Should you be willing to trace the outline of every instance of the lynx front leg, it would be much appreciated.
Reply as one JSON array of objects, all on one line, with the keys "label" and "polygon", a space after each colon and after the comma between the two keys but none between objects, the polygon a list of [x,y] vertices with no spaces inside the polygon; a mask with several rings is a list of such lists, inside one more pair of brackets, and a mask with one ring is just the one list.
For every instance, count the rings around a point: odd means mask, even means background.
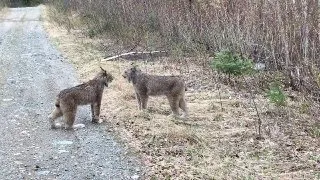
[{"label": "lynx front leg", "polygon": [[97,123],[99,123],[99,119],[100,111],[101,103],[95,103],[93,106],[93,117],[92,122]]},{"label": "lynx front leg", "polygon": [[141,110],[142,110],[142,105],[140,96],[137,92],[136,94],[136,98],[138,103],[138,109]]},{"label": "lynx front leg", "polygon": [[95,103],[91,104],[91,109],[92,121],[94,121],[95,117],[94,108],[94,104]]},{"label": "lynx front leg", "polygon": [[184,113],[182,117],[183,118],[187,118],[188,116],[188,110],[185,99],[183,96],[180,100],[179,104],[180,108],[184,111]]},{"label": "lynx front leg", "polygon": [[173,114],[171,114],[175,117],[178,117],[179,115],[179,99],[180,101],[179,97],[175,96],[168,96],[168,100]]},{"label": "lynx front leg", "polygon": [[146,109],[147,108],[148,96],[149,95],[140,95],[140,97],[142,109]]},{"label": "lynx front leg", "polygon": [[96,101],[91,105],[92,115],[92,122],[95,123],[99,123],[100,108],[101,106],[102,97],[102,93],[98,95]]}]

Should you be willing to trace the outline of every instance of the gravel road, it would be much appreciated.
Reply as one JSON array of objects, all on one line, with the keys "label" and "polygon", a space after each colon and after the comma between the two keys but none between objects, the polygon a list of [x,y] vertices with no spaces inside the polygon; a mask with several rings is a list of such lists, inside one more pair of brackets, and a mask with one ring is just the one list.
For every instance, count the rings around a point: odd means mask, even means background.
[{"label": "gravel road", "polygon": [[[47,117],[54,107],[54,98],[60,90],[78,84],[73,67],[66,62],[61,55],[50,42],[42,26],[41,17],[41,7],[33,7],[31,8],[20,8],[10,9],[8,13],[0,22],[0,137],[0,179],[61,179],[65,180],[72,179],[138,179],[142,173],[137,158],[128,155],[124,149],[107,130],[105,124],[91,124],[89,107],[83,107],[78,110],[76,123],[84,123],[86,127],[77,131],[55,130],[50,130]],[[108,90],[106,89],[105,96]]]}]

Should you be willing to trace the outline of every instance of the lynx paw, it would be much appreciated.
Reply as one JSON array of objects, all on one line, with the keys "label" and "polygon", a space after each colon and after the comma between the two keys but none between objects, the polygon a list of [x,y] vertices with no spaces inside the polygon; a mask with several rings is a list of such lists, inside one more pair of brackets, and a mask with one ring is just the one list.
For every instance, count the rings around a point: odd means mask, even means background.
[{"label": "lynx paw", "polygon": [[86,126],[83,124],[75,124],[74,126],[73,124],[73,129],[77,130],[78,129],[84,128]]},{"label": "lynx paw", "polygon": [[98,118],[96,118],[92,119],[93,124],[94,123],[98,123],[99,124],[103,122],[103,120]]},{"label": "lynx paw", "polygon": [[51,129],[58,129],[62,127],[63,126],[59,123],[54,123],[52,124],[51,125]]},{"label": "lynx paw", "polygon": [[175,119],[179,117],[179,115],[172,113],[167,117]]},{"label": "lynx paw", "polygon": [[188,119],[189,115],[186,113],[184,113],[180,118],[184,119]]}]

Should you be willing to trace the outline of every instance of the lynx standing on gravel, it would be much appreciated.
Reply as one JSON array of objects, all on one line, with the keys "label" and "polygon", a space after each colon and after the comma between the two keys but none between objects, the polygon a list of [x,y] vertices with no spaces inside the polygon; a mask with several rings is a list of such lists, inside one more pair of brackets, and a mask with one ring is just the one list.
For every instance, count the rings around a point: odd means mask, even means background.
[{"label": "lynx standing on gravel", "polygon": [[55,104],[55,108],[53,112],[48,117],[52,128],[58,128],[62,126],[58,123],[54,122],[56,118],[63,116],[65,123],[65,129],[80,128],[85,126],[82,124],[73,125],[75,120],[75,117],[78,105],[82,105],[91,104],[92,122],[98,122],[99,120],[100,108],[101,102],[104,86],[108,87],[108,83],[112,82],[113,76],[105,71],[105,70],[101,68],[101,72],[98,73],[95,78],[87,82],[77,86],[63,90],[58,94]]},{"label": "lynx standing on gravel", "polygon": [[177,76],[158,76],[145,74],[135,67],[132,67],[124,72],[123,77],[128,79],[129,83],[132,82],[136,93],[136,97],[138,101],[138,105],[139,109],[146,109],[147,105],[148,97],[151,96],[163,95],[167,96],[172,112],[174,116],[179,116],[179,106],[184,112],[184,117],[188,117],[188,112],[186,103],[185,98],[185,92],[186,88],[183,80]]}]

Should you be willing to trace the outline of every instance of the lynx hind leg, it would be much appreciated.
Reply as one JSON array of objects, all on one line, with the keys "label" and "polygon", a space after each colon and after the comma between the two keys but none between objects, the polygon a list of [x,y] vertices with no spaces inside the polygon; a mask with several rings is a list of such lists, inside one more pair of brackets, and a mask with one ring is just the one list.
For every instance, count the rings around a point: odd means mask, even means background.
[{"label": "lynx hind leg", "polygon": [[143,110],[147,108],[148,98],[149,98],[148,95],[140,95],[140,101],[142,109]]},{"label": "lynx hind leg", "polygon": [[65,112],[63,112],[63,116],[65,121],[65,129],[70,130],[74,129],[75,130],[80,129],[85,127],[85,125],[83,124],[74,124],[75,120],[76,113],[77,109],[76,107],[72,108],[69,108],[69,110]]},{"label": "lynx hind leg", "polygon": [[62,112],[64,121],[65,121],[65,129],[69,129],[68,130],[73,128],[73,126],[75,119],[77,108],[77,106],[72,102],[61,102],[60,104],[60,108]]},{"label": "lynx hind leg", "polygon": [[140,96],[137,92],[136,95],[136,97],[138,105],[138,110],[142,110],[142,105],[141,101]]},{"label": "lynx hind leg", "polygon": [[179,107],[183,110],[184,114],[183,113],[182,118],[187,118],[189,113],[188,110],[186,102],[184,96],[182,97],[181,98],[179,102]]},{"label": "lynx hind leg", "polygon": [[55,108],[52,113],[48,116],[49,120],[49,122],[51,126],[52,129],[60,128],[61,126],[61,124],[59,123],[55,123],[55,120],[63,115],[61,109],[59,107],[55,107]]},{"label": "lynx hind leg", "polygon": [[72,112],[67,112],[65,116],[64,114],[64,118],[66,119],[65,129],[69,130],[73,129],[75,130],[80,129],[85,127],[85,125],[80,123],[78,124],[74,124],[75,118],[76,113]]}]

